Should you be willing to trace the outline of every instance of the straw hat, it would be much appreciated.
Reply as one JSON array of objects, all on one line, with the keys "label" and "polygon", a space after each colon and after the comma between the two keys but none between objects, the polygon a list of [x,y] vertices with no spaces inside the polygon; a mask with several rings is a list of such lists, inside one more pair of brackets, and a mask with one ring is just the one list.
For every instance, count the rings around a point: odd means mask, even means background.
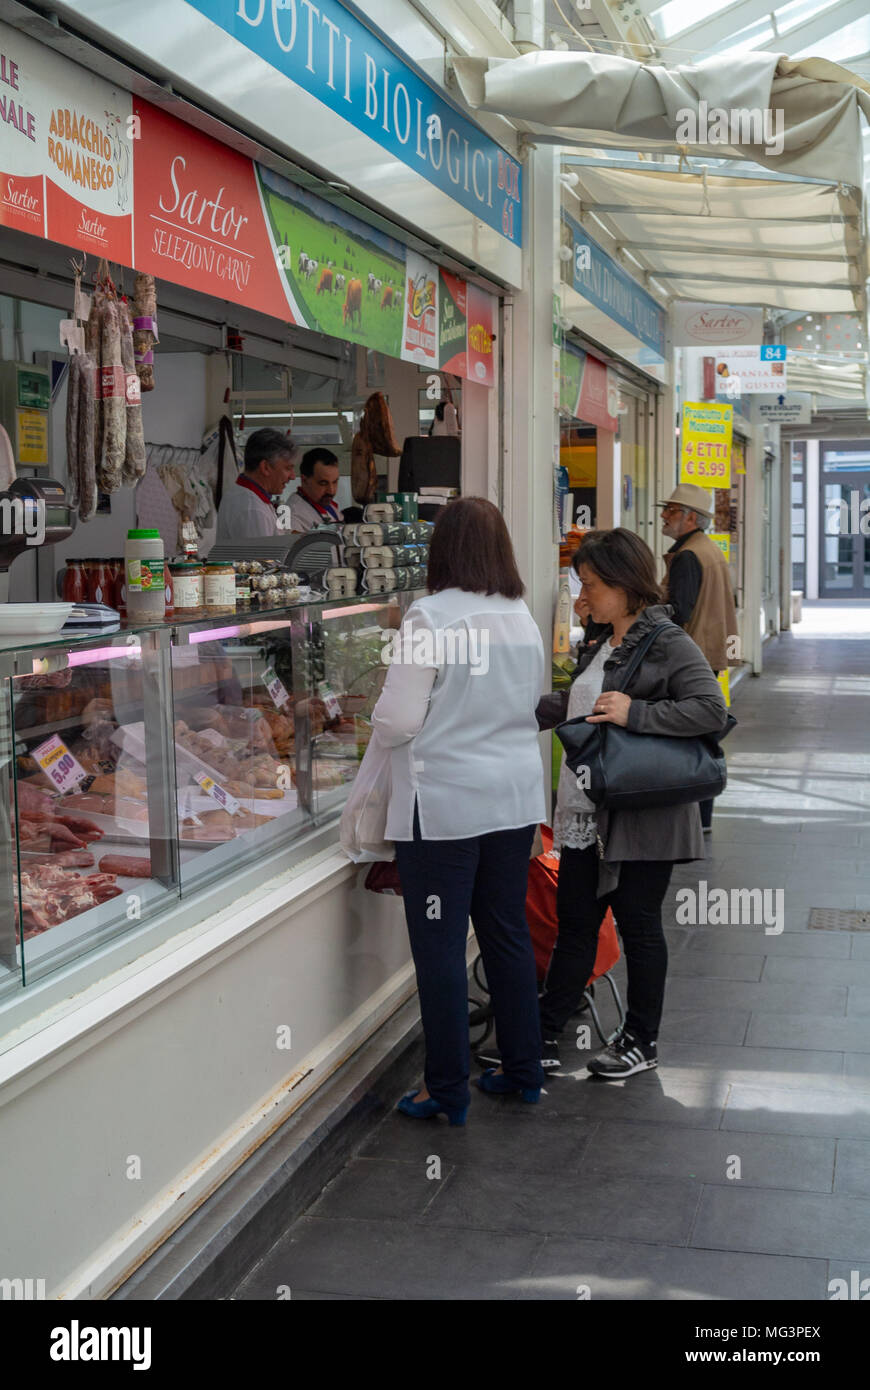
[{"label": "straw hat", "polygon": [[677,486],[669,498],[656,505],[663,507],[672,504],[683,507],[687,510],[712,518],[714,514],[714,506],[712,493],[709,489],[693,484],[684,483]]}]

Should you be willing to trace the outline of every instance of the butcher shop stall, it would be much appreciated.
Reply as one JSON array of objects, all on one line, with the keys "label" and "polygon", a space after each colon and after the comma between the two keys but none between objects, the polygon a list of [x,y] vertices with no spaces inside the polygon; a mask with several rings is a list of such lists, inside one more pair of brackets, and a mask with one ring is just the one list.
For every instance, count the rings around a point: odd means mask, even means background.
[{"label": "butcher shop stall", "polygon": [[[429,536],[441,508],[460,492],[485,492],[499,441],[495,287],[373,214],[367,222],[338,195],[332,201],[57,55],[22,33],[0,26],[3,72],[15,88],[14,125],[33,135],[3,158],[0,257],[0,848],[0,1148],[17,1180],[0,1199],[9,1267],[38,1270],[52,1296],[101,1295],[112,1288],[414,992],[400,899],[370,892],[338,846],[338,818],[364,752],[394,630],[425,583]],[[309,532],[216,542],[216,515],[226,489],[236,487],[247,439],[266,426],[289,436],[300,453],[320,445],[339,460],[338,519]],[[59,1194],[65,1218],[41,1231],[31,1217],[47,1193]],[[123,1178],[129,1154],[142,1160],[137,1184]],[[299,476],[273,504],[282,517]]]}]

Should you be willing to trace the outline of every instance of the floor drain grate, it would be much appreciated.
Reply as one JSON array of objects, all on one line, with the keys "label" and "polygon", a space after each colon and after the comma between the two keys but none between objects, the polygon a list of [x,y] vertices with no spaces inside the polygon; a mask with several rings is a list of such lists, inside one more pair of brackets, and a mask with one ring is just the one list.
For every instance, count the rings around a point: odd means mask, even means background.
[{"label": "floor drain grate", "polygon": [[810,929],[814,929],[826,931],[870,931],[870,911],[855,910],[813,908],[810,912],[808,925]]}]

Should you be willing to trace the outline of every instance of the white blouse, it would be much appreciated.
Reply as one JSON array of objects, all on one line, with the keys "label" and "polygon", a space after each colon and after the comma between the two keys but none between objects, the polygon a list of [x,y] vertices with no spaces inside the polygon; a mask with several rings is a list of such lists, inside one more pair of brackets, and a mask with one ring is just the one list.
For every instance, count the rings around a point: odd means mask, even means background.
[{"label": "white blouse", "polygon": [[385,836],[395,841],[412,841],[415,800],[423,838],[433,840],[463,838],[539,823],[546,818],[543,765],[539,749],[535,708],[545,686],[545,655],[540,634],[524,600],[476,594],[453,588],[416,601],[408,611],[395,644],[396,652],[371,720],[381,740],[391,748],[392,787]]},{"label": "white blouse", "polygon": [[[583,789],[577,786],[577,778],[568,767],[563,751],[557,795],[557,806],[554,818],[554,850],[565,848],[585,849],[595,844],[596,836],[595,806]],[[603,642],[588,666],[574,681],[570,690],[566,718],[571,719],[592,713],[596,700],[602,692],[605,662],[615,651],[608,639]]]}]

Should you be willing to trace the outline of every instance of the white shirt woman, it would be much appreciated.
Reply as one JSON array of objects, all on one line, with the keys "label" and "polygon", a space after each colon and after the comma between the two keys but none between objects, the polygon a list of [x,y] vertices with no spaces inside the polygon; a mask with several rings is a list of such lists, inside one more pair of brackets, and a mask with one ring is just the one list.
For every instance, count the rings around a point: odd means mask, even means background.
[{"label": "white shirt woman", "polygon": [[388,840],[412,841],[415,802],[422,836],[426,840],[458,839],[538,823],[547,818],[543,769],[534,710],[545,683],[545,657],[540,633],[524,601],[448,588],[417,601],[409,610],[394,646],[393,660],[371,720],[380,740],[391,748],[392,788],[386,830]]}]

